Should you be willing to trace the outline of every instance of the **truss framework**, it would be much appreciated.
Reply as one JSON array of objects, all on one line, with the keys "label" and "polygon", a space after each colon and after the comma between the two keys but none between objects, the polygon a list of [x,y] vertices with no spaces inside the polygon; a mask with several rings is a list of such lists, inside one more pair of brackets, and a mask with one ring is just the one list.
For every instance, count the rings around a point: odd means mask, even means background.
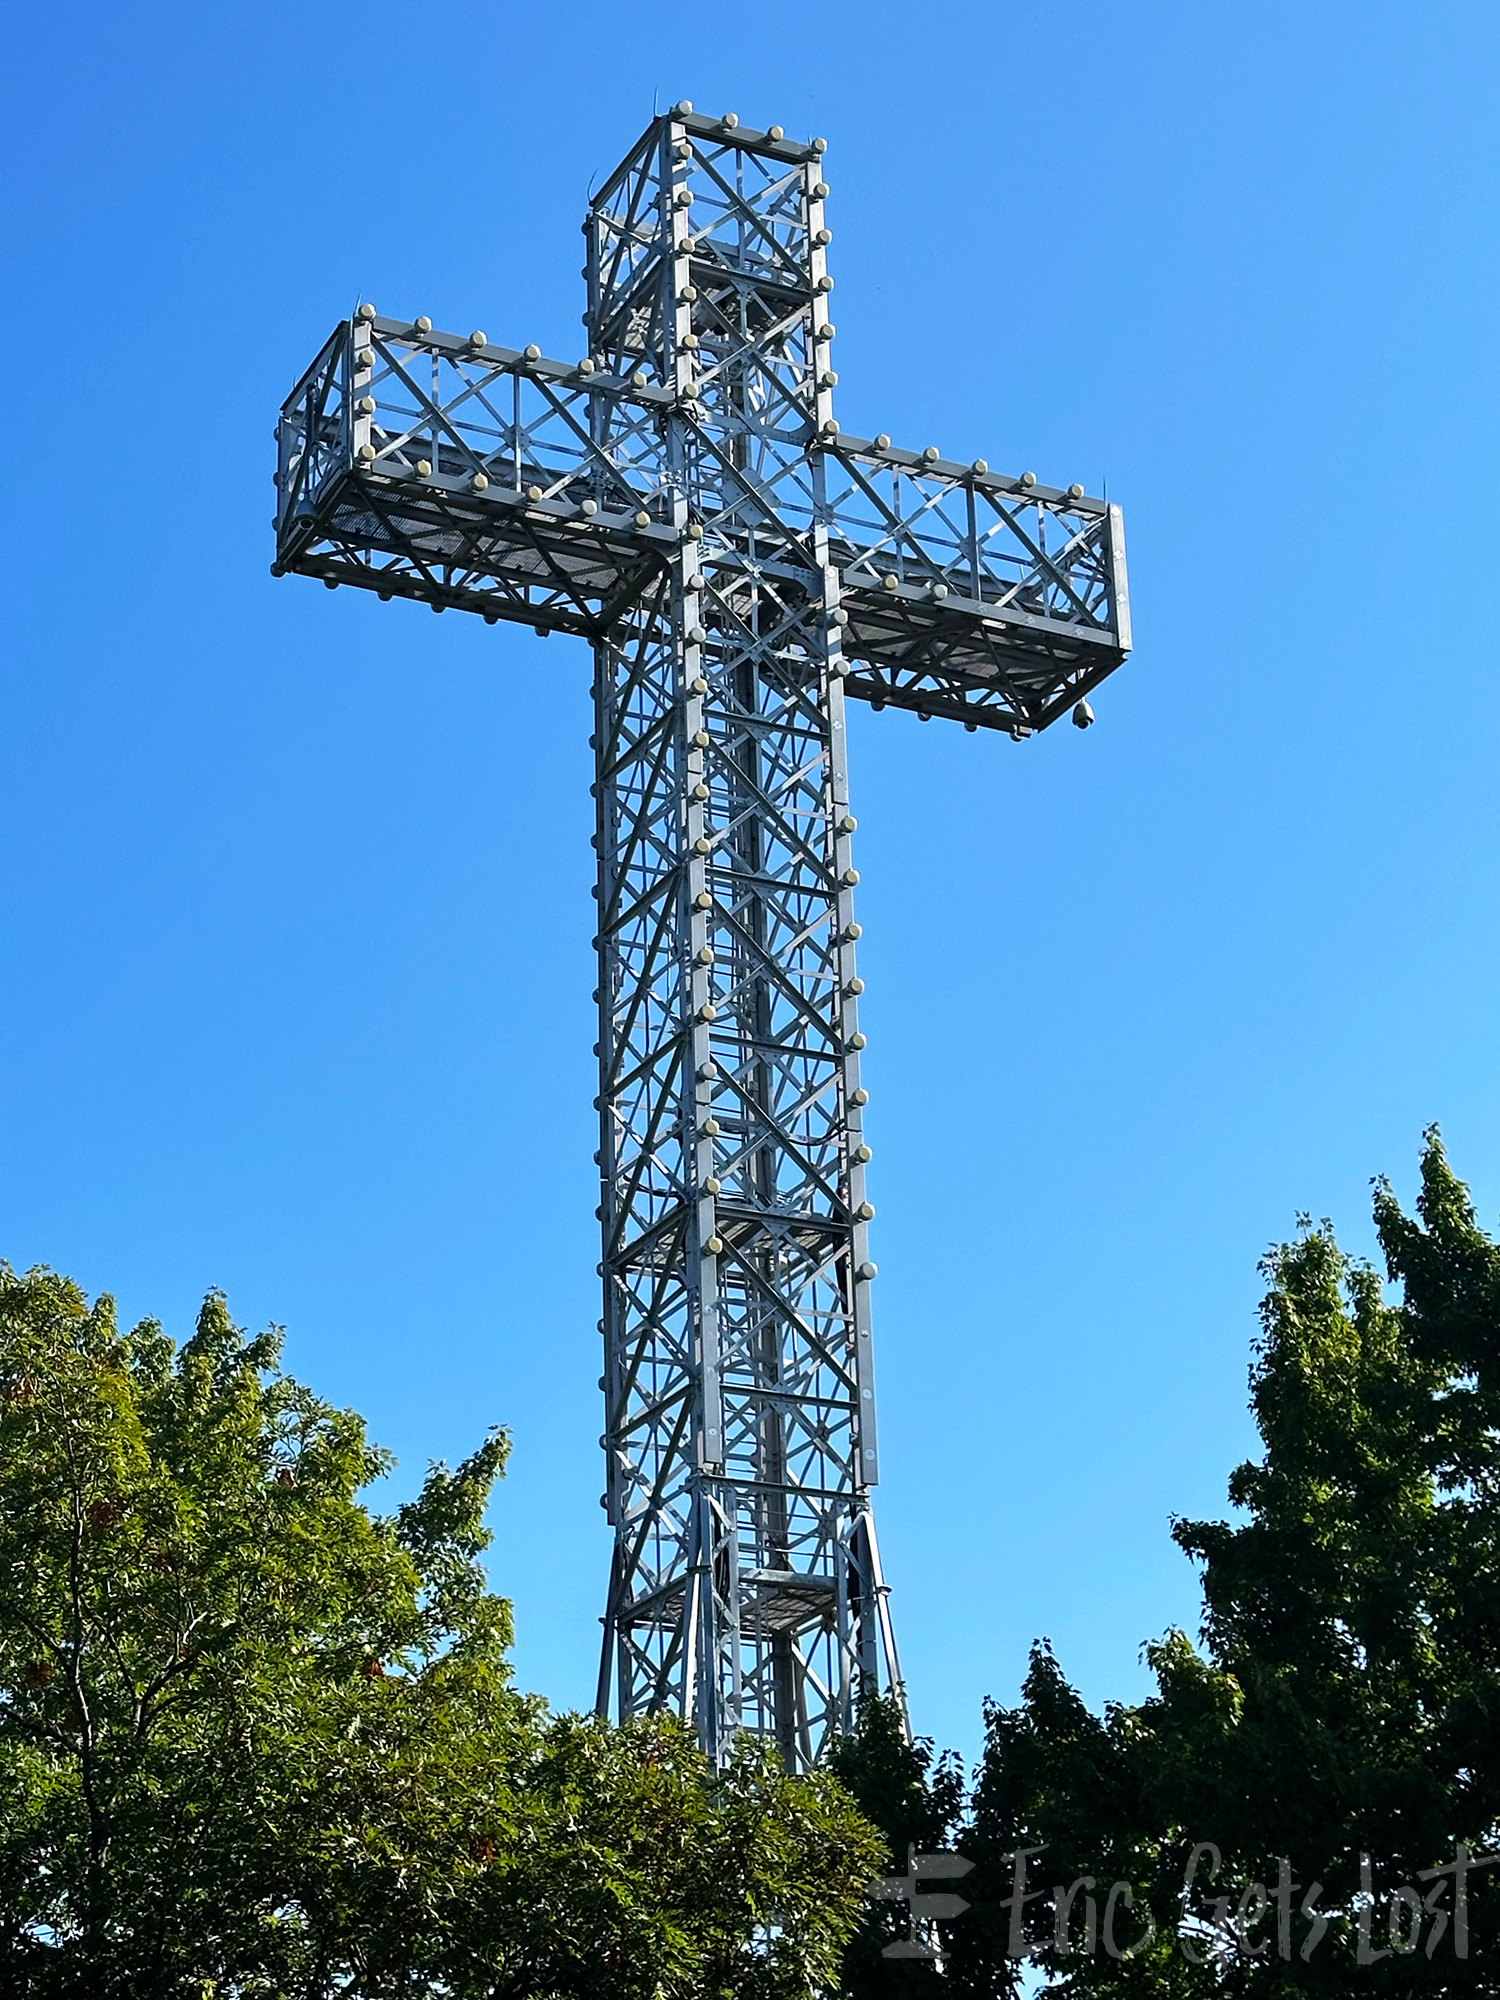
[{"label": "truss framework", "polygon": [[868,1496],[877,1479],[860,1049],[844,706],[850,696],[1025,736],[1058,718],[1119,664],[1131,644],[1120,509],[1082,494],[841,434],[832,413],[822,150],[679,110],[654,122],[592,203],[586,223],[589,355],[574,365],[362,310],[335,331],[281,413],[276,568],[589,637],[594,647],[606,1504],[615,1535],[599,1690],[600,1709],[676,1709],[719,1759],[742,1728],[768,1735],[796,1768],[850,1723],[861,1684],[901,1684]]}]

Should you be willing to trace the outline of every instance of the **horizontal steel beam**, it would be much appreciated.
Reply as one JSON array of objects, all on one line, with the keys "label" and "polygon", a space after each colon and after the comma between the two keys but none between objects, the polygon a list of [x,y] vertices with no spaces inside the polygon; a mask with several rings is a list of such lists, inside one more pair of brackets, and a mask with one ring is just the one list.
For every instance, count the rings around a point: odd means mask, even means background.
[{"label": "horizontal steel beam", "polygon": [[[536,627],[596,638],[650,587],[692,528],[688,496],[661,443],[669,419],[712,442],[701,401],[654,384],[646,369],[610,373],[588,357],[572,363],[398,318],[371,316],[338,327],[285,406],[280,426],[276,569]],[[817,574],[819,533],[837,575],[850,696],[1021,736],[1047,726],[1118,666],[1130,648],[1121,513],[1102,499],[874,439],[816,433],[805,424],[804,450],[822,463],[822,478],[736,494],[734,468],[721,470],[716,538],[742,550],[774,520],[782,543],[774,565],[788,576]]]}]

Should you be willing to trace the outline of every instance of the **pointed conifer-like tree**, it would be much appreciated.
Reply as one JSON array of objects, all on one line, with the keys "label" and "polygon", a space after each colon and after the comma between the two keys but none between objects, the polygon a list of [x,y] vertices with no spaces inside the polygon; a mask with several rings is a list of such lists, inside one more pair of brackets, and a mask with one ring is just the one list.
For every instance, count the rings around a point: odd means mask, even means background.
[{"label": "pointed conifer-like tree", "polygon": [[[1379,1182],[1373,1212],[1392,1297],[1377,1272],[1341,1252],[1326,1222],[1273,1252],[1250,1388],[1264,1451],[1228,1483],[1237,1521],[1177,1521],[1173,1538],[1201,1567],[1204,1607],[1200,1647],[1176,1632],[1147,1650],[1158,1688],[1149,1701],[1090,1714],[1045,1648],[1037,1648],[1018,1707],[991,1706],[967,1849],[976,1856],[974,1916],[953,1928],[953,1987],[959,1994],[1012,1994],[1042,1969],[1068,1994],[1214,1995],[1495,1994],[1500,1944],[1500,1868],[1470,1874],[1466,1887],[1467,1952],[1460,1952],[1453,1880],[1428,1872],[1453,1865],[1458,1842],[1477,1855],[1500,1849],[1500,1249],[1482,1228],[1434,1130],[1427,1135],[1415,1217]],[[1017,1851],[1026,1848],[1026,1896],[1016,1905]]]}]

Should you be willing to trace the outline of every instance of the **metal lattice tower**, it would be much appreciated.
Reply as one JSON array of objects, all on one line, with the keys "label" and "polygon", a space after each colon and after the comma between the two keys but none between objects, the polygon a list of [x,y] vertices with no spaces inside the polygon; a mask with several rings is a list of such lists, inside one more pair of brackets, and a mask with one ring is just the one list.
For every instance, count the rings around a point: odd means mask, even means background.
[{"label": "metal lattice tower", "polygon": [[860,1685],[901,1686],[869,1500],[878,1475],[872,1362],[856,941],[844,716],[850,696],[1026,737],[1071,709],[1124,658],[1130,643],[1120,511],[1082,493],[841,434],[833,414],[822,149],[678,109],[654,122],[592,203],[587,220],[588,357],[570,365],[361,309],[333,335],[282,410],[275,568],[589,638],[594,658],[606,1506],[615,1535],[599,1689],[601,1711],[677,1710],[717,1759],[741,1728],[769,1736],[796,1767],[850,1723]]}]

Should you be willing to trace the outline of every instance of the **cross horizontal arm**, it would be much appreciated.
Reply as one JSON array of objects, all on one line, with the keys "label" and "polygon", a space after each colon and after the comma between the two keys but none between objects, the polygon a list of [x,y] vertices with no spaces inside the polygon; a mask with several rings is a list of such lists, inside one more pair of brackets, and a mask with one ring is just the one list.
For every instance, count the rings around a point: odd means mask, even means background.
[{"label": "cross horizontal arm", "polygon": [[840,435],[824,445],[832,559],[841,571],[845,655],[854,663],[846,691],[868,700],[1025,734],[1047,726],[1116,668],[1131,648],[1122,510],[1076,487],[1060,489],[1040,485],[1032,474],[994,475],[982,461],[966,465],[891,445],[888,439],[864,440]]},{"label": "cross horizontal arm", "polygon": [[[649,586],[692,528],[680,468],[666,444],[671,417],[698,435],[703,412],[638,371],[609,374],[588,358],[573,364],[400,320],[371,317],[340,326],[284,407],[279,432],[277,568],[535,626],[597,637]],[[814,575],[819,533],[840,579],[842,646],[852,696],[1024,735],[1046,726],[1121,663],[1131,644],[1121,515],[1106,501],[889,444],[805,429],[799,452],[770,480],[723,461],[717,472],[720,505],[708,532],[764,556],[771,541],[781,567]],[[715,455],[707,433],[694,448],[705,464]]]},{"label": "cross horizontal arm", "polygon": [[663,488],[659,420],[673,400],[662,391],[539,355],[490,345],[483,334],[445,335],[417,323],[358,317],[337,329],[283,408],[278,430],[277,568],[453,608],[593,636],[639,597],[678,543],[670,494]]}]

